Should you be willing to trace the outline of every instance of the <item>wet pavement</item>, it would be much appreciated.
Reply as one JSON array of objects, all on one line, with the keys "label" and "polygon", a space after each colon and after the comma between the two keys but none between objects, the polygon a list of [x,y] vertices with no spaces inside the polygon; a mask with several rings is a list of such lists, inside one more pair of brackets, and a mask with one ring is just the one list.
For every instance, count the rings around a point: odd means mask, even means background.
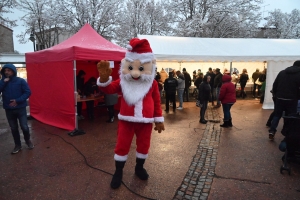
[{"label": "wet pavement", "polygon": [[[283,153],[279,151],[278,146],[283,137],[279,132],[273,141],[268,141],[268,131],[265,124],[272,110],[262,110],[258,100],[252,99],[248,100],[239,100],[232,108],[233,128],[224,129],[219,127],[222,116],[222,110],[209,108],[207,112],[207,118],[212,121],[204,125],[199,123],[199,108],[195,106],[195,102],[184,102],[184,109],[174,112],[164,113],[166,131],[160,134],[153,131],[149,156],[144,165],[150,176],[148,181],[141,181],[134,175],[135,157],[135,142],[134,140],[124,169],[123,184],[117,191],[110,188],[111,175],[114,171],[114,163],[113,159],[117,128],[117,120],[113,123],[106,123],[107,117],[106,109],[95,110],[96,116],[95,121],[83,120],[79,121],[79,128],[85,131],[85,135],[70,137],[68,131],[46,125],[35,120],[29,121],[33,142],[36,148],[29,151],[23,141],[23,150],[15,155],[9,154],[14,146],[12,137],[5,116],[4,110],[0,109],[0,199],[7,200],[21,199],[25,200],[34,199],[104,199],[160,199],[164,200],[175,199],[270,199],[300,199],[300,165],[292,164],[292,171],[290,176],[286,173],[282,175],[279,170],[282,163],[281,158]],[[282,121],[277,128],[281,131]]]}]

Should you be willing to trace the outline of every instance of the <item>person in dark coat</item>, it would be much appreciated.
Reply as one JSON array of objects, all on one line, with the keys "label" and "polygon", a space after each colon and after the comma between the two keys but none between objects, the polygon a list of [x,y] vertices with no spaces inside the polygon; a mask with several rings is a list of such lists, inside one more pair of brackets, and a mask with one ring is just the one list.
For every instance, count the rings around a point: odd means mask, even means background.
[{"label": "person in dark coat", "polygon": [[260,96],[260,92],[259,85],[255,83],[256,81],[259,77],[261,73],[260,74],[258,67],[256,70],[252,75],[252,79],[254,86],[253,84],[253,88],[252,95],[254,99],[256,97],[255,93],[256,95],[256,89],[258,89],[258,93],[257,91],[258,96]]},{"label": "person in dark coat", "polygon": [[211,88],[209,83],[211,78],[210,77],[209,75],[205,75],[201,84],[200,83],[198,99],[200,102],[201,107],[200,112],[200,120],[199,122],[203,124],[206,124],[207,122],[205,119],[205,114],[207,107],[208,103],[211,99]]},{"label": "person in dark coat", "polygon": [[20,137],[19,126],[21,127],[24,137],[26,143],[29,149],[35,148],[30,139],[30,131],[27,122],[27,113],[26,108],[27,104],[27,100],[31,94],[31,91],[27,83],[23,78],[17,77],[17,72],[16,67],[12,64],[5,64],[1,70],[2,79],[0,81],[0,95],[2,92],[3,103],[3,107],[5,110],[7,120],[9,124],[14,141],[15,147],[11,153],[14,154],[18,153],[22,148]]},{"label": "person in dark coat", "polygon": [[[86,74],[83,70],[81,70],[78,73],[77,77],[76,75],[76,81],[77,93],[81,96],[85,95],[84,94],[84,78]],[[80,119],[84,119],[84,117],[82,115],[82,102],[77,102],[77,113],[79,121]]]},{"label": "person in dark coat", "polygon": [[240,97],[245,98],[247,96],[244,90],[247,83],[249,79],[247,72],[246,68],[245,70],[244,68],[243,71],[241,75],[240,76],[240,80],[239,78],[241,90],[240,95]]},{"label": "person in dark coat", "polygon": [[200,73],[198,77],[196,79],[194,83],[194,84],[198,90],[199,92],[199,88],[203,80],[203,73]]},{"label": "person in dark coat", "polygon": [[[273,84],[272,90],[273,94],[276,99],[275,104],[274,115],[269,132],[269,139],[273,141],[279,121],[284,111],[286,116],[297,112],[297,105],[300,98],[300,59],[294,62],[293,66],[287,68],[279,72]],[[286,124],[286,118],[283,123]]]},{"label": "person in dark coat", "polygon": [[211,98],[212,106],[216,105],[214,103],[214,102],[216,99],[215,100],[214,85],[214,80],[216,75],[213,71],[212,68],[209,68],[209,72],[208,70],[207,75],[209,75],[211,77],[210,80],[209,85],[210,83],[211,91]]},{"label": "person in dark coat", "polygon": [[236,101],[236,93],[234,84],[231,81],[231,76],[227,75],[223,75],[222,80],[223,83],[220,91],[219,100],[221,101],[223,109],[224,117],[224,123],[221,125],[219,126],[226,128],[228,127],[232,127],[232,119],[231,115],[230,110],[232,106]]},{"label": "person in dark coat", "polygon": [[222,85],[222,76],[224,76],[220,73],[220,69],[218,68],[216,68],[216,75],[214,79],[214,86],[216,94],[217,105],[214,106],[214,108],[219,108],[221,106],[221,102],[219,101],[219,97],[220,89]]},{"label": "person in dark coat", "polygon": [[173,77],[173,72],[169,72],[169,77],[165,80],[164,84],[164,88],[166,95],[166,112],[169,112],[169,100],[170,102],[170,99],[173,104],[173,110],[175,113],[176,109],[176,98],[175,100],[176,94],[176,89],[178,85],[178,84],[177,80]]},{"label": "person in dark coat", "polygon": [[186,100],[188,103],[189,99],[189,89],[191,85],[191,81],[192,82],[190,74],[186,71],[186,68],[183,68],[183,73],[185,81],[185,87],[183,97],[183,99],[185,95],[186,96]]},{"label": "person in dark coat", "polygon": [[[96,84],[96,79],[95,77],[91,77],[84,85],[84,93],[86,97],[90,97],[94,95],[95,93],[99,93],[99,90],[97,85]],[[94,118],[94,100],[89,100],[91,101],[86,101],[87,110],[88,118],[91,120],[95,119]]]}]

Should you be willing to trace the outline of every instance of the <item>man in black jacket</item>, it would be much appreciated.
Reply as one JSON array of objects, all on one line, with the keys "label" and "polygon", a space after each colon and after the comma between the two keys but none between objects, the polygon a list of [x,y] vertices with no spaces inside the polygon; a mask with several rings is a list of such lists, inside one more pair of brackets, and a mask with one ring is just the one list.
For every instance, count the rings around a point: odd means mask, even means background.
[{"label": "man in black jacket", "polygon": [[274,115],[269,132],[269,139],[273,141],[275,135],[278,124],[283,112],[285,112],[285,116],[297,112],[297,109],[298,99],[300,99],[300,60],[294,62],[293,66],[289,67],[284,70],[280,71],[275,80],[273,84],[273,89],[272,87],[273,94],[276,99],[274,114]]},{"label": "man in black jacket", "polygon": [[216,93],[216,95],[217,105],[213,106],[216,108],[219,108],[221,105],[220,100],[219,102],[219,97],[220,89],[222,85],[222,76],[224,76],[220,73],[220,69],[218,68],[216,68],[216,75],[214,79],[214,86]]},{"label": "man in black jacket", "polygon": [[173,77],[173,72],[169,72],[169,78],[166,79],[164,83],[164,88],[166,95],[166,112],[169,112],[169,101],[173,102],[173,110],[175,113],[176,107],[176,98],[175,100],[176,94],[176,89],[178,85],[178,84],[177,80]]},{"label": "man in black jacket", "polygon": [[183,68],[183,73],[185,80],[185,86],[183,98],[184,98],[185,95],[186,97],[187,103],[189,100],[189,88],[191,85],[191,78],[190,74],[186,71],[186,68]]},{"label": "man in black jacket", "polygon": [[207,75],[209,75],[211,78],[209,82],[211,89],[211,98],[212,106],[214,106],[215,95],[214,92],[214,80],[216,75],[213,71],[212,68],[209,68],[209,72],[208,70]]}]

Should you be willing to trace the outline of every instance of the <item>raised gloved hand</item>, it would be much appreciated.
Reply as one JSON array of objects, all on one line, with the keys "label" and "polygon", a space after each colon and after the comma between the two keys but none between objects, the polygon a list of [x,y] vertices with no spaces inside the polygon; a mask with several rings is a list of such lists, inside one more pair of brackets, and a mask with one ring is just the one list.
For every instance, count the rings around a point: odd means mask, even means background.
[{"label": "raised gloved hand", "polygon": [[164,124],[163,122],[157,122],[156,124],[155,122],[155,126],[154,130],[157,131],[159,132],[157,133],[161,133],[164,129],[165,131]]},{"label": "raised gloved hand", "polygon": [[97,69],[99,73],[100,81],[100,83],[104,83],[108,81],[109,79],[110,74],[111,76],[112,69],[110,67],[110,63],[107,61],[102,61],[104,60],[100,61],[97,65]]}]

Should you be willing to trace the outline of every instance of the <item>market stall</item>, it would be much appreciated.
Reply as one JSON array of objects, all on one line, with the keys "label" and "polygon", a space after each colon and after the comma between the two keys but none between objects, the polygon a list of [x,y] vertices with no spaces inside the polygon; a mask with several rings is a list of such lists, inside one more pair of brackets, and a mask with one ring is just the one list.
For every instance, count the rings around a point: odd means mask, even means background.
[{"label": "market stall", "polygon": [[27,79],[32,92],[30,99],[30,112],[31,116],[40,121],[47,124],[69,130],[77,129],[76,108],[77,101],[76,84],[76,75],[79,70],[84,70],[86,73],[86,80],[93,76],[98,78],[98,73],[96,67],[96,63],[101,60],[106,60],[113,61],[114,65],[112,76],[114,80],[118,78],[119,65],[121,60],[125,55],[125,50],[119,46],[108,41],[102,37],[87,23],[77,33],[67,40],[53,47],[40,51],[25,54],[26,59]]}]

